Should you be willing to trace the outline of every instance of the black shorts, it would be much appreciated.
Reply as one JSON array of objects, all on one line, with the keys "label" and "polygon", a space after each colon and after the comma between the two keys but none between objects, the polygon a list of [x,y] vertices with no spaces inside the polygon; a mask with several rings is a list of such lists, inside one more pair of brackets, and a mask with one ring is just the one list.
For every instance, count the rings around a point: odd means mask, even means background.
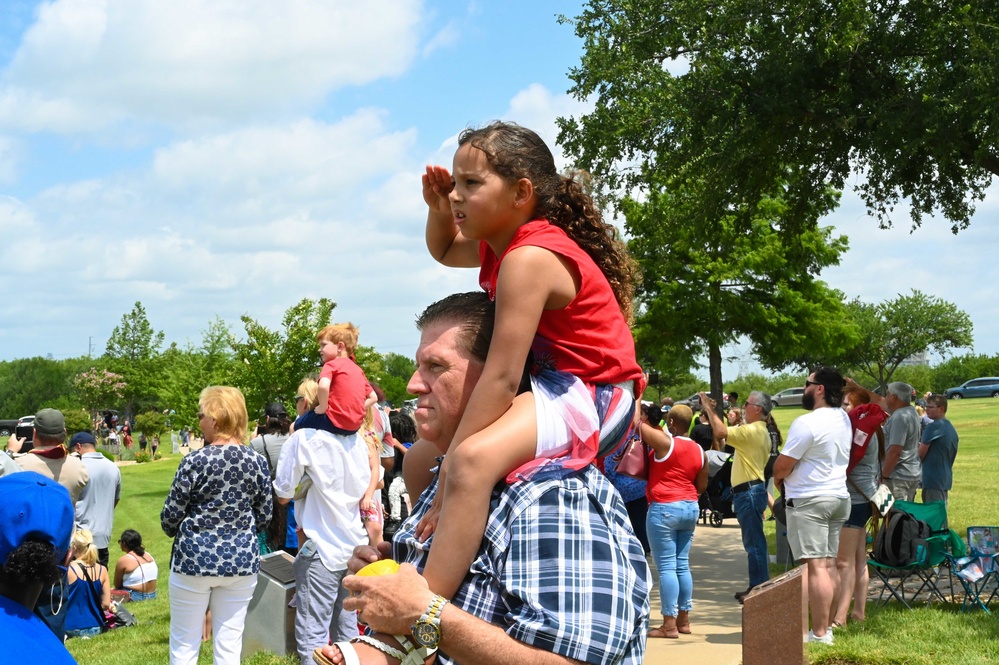
[{"label": "black shorts", "polygon": [[871,502],[865,501],[861,503],[852,503],[850,515],[844,525],[846,527],[865,528],[872,514]]}]

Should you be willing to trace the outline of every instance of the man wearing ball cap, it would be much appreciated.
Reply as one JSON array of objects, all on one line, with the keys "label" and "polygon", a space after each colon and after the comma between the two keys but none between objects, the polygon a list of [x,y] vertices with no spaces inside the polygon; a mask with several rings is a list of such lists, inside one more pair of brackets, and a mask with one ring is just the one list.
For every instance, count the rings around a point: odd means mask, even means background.
[{"label": "man wearing ball cap", "polygon": [[75,663],[63,645],[44,622],[31,612],[43,589],[59,579],[63,573],[58,566],[67,564],[70,539],[74,524],[74,508],[67,490],[54,481],[34,472],[27,471],[0,477],[0,635],[4,635],[3,648],[5,662]]},{"label": "man wearing ball cap", "polygon": [[[624,503],[606,478],[592,466],[560,477],[497,486],[492,496],[485,535],[470,571],[452,599],[434,594],[418,572],[425,564],[434,536],[424,539],[416,534],[417,523],[430,510],[438,486],[434,477],[421,495],[412,470],[425,472],[428,460],[412,458],[409,452],[403,471],[412,497],[420,496],[411,515],[393,538],[391,557],[402,564],[397,572],[361,569],[389,552],[364,546],[355,549],[347,568],[357,574],[345,578],[343,585],[353,593],[343,604],[377,633],[317,650],[314,659],[322,665],[384,663],[387,654],[405,665],[420,663],[436,647],[436,663],[490,665],[501,662],[567,664],[580,661],[604,665],[641,665],[644,656],[649,610],[649,572],[642,548],[629,526]],[[450,445],[470,395],[482,372],[493,326],[494,306],[483,292],[452,295],[427,308],[416,322],[421,334],[416,370],[407,391],[417,396],[416,418],[419,435],[445,452]]]}]

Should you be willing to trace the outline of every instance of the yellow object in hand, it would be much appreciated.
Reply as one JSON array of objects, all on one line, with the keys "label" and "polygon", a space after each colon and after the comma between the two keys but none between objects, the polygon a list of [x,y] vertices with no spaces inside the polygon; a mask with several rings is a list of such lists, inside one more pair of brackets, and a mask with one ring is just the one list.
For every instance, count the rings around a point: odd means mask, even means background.
[{"label": "yellow object in hand", "polygon": [[399,564],[393,560],[389,559],[383,559],[367,565],[356,573],[357,576],[377,576],[396,573],[399,569]]}]

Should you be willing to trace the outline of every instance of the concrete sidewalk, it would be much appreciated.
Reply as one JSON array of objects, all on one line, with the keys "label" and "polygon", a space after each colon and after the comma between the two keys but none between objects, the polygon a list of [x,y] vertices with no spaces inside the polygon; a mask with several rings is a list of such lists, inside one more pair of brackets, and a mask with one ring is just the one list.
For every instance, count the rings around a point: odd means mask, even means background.
[{"label": "concrete sidewalk", "polygon": [[[690,614],[692,635],[681,635],[679,639],[649,639],[644,664],[649,665],[662,665],[668,663],[695,663],[699,665],[739,665],[742,660],[742,607],[734,598],[734,592],[745,589],[748,583],[748,565],[737,521],[733,518],[727,519],[720,529],[699,523],[695,532],[690,559],[694,587],[693,596],[694,608]],[[654,585],[651,602],[650,627],[661,625],[662,618],[657,571],[653,568]]]}]

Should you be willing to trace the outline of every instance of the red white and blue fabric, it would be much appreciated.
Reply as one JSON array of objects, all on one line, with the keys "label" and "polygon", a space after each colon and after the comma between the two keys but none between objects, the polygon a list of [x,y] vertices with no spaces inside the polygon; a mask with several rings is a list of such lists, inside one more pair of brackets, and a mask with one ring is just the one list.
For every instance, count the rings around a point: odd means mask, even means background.
[{"label": "red white and blue fabric", "polygon": [[588,386],[571,373],[546,370],[531,375],[531,386],[535,404],[538,437],[535,459],[516,469],[507,476],[507,483],[560,477],[586,467],[596,459],[616,450],[627,438],[632,430],[635,407],[632,384]]}]

